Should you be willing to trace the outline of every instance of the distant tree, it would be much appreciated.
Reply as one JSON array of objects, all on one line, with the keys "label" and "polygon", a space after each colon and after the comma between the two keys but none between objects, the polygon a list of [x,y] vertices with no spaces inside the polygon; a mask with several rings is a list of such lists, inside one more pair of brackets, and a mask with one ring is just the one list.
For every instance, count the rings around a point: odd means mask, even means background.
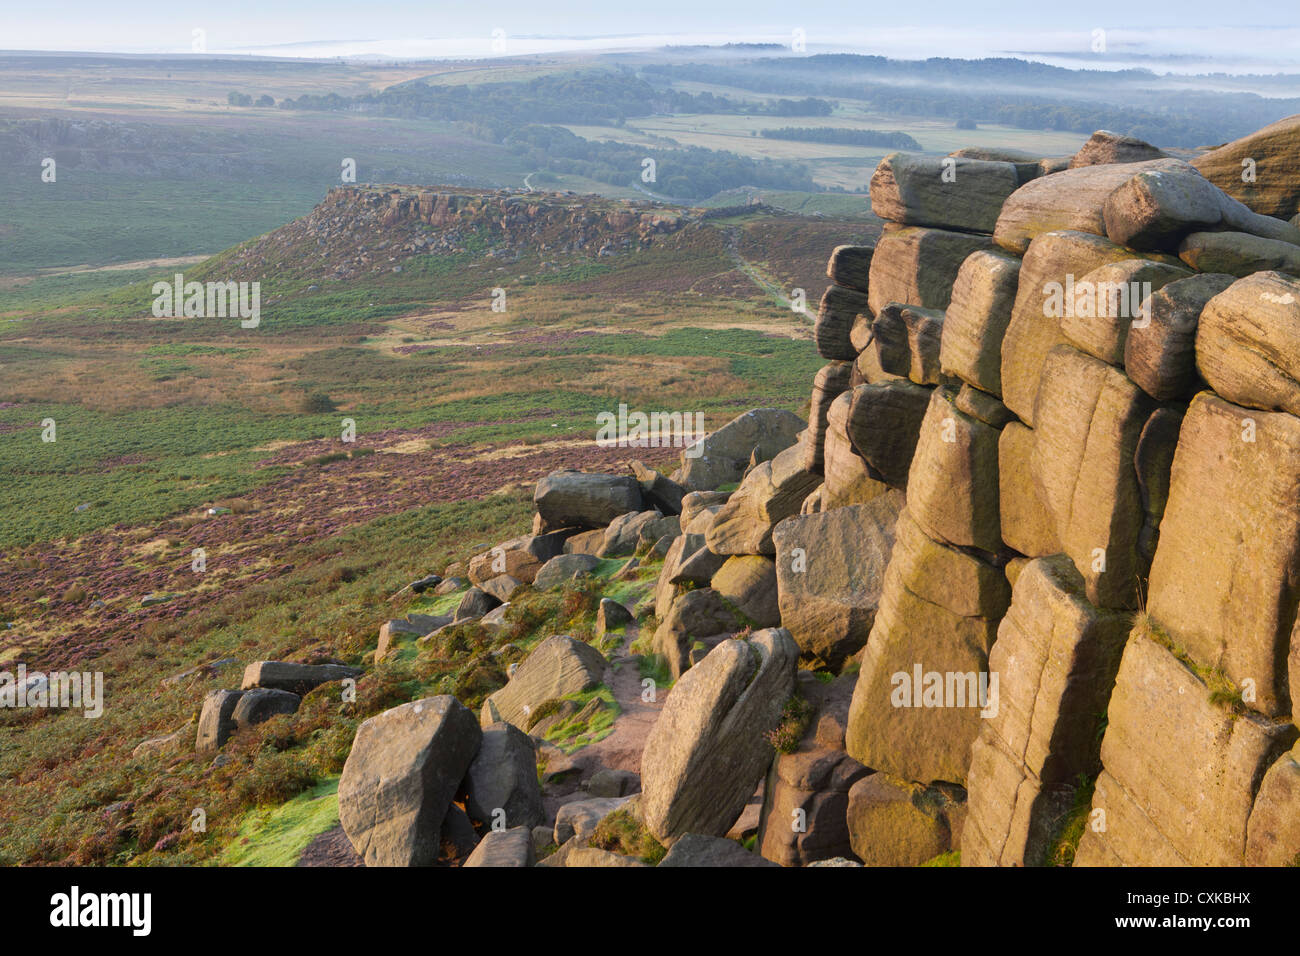
[{"label": "distant tree", "polygon": [[231,91],[228,95],[227,99],[229,105],[233,106],[246,107],[252,105],[252,98],[247,94]]},{"label": "distant tree", "polygon": [[258,107],[275,107],[275,101],[273,97],[268,94],[263,94],[256,100],[255,105]]},{"label": "distant tree", "polygon": [[972,119],[964,116],[957,119],[955,126],[956,129],[969,130],[973,130],[977,129],[977,123]]}]

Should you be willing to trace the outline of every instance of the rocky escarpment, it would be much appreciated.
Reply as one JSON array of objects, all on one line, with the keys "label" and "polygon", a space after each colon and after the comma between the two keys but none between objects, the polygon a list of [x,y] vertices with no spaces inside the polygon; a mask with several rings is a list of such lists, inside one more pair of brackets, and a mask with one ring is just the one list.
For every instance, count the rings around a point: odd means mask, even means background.
[{"label": "rocky escarpment", "polygon": [[264,275],[270,267],[280,274],[347,280],[370,274],[399,271],[412,256],[453,253],[474,249],[509,261],[524,252],[555,256],[578,254],[589,258],[642,248],[682,228],[703,221],[703,214],[647,202],[622,202],[587,196],[505,189],[488,191],[458,188],[420,189],[409,186],[336,186],[309,215],[237,249],[222,261],[222,268],[239,274]]},{"label": "rocky escarpment", "polygon": [[[627,557],[617,579],[662,560],[652,593],[632,609],[661,671],[675,681],[636,752],[639,772],[546,760],[540,801],[533,787],[547,727],[593,708],[578,702],[610,676],[600,652],[567,634],[541,640],[474,716],[449,695],[412,702],[370,719],[358,735],[339,789],[344,829],[367,862],[422,863],[449,845],[467,865],[640,866],[668,849],[661,865],[911,865],[959,860],[964,865],[1281,865],[1300,861],[1300,750],[1294,698],[1300,674],[1300,269],[1290,271],[1300,230],[1229,195],[1190,165],[1111,134],[1100,134],[1073,159],[888,157],[873,180],[873,206],[891,219],[878,245],[834,249],[815,336],[826,365],[814,378],[807,422],[772,408],[747,413],[688,449],[671,477],[637,465],[628,476],[558,471],[537,484],[534,532],[474,556],[455,617],[498,628],[523,596],[597,574],[604,558]],[[449,620],[412,618],[384,626],[434,640]],[[210,724],[235,721],[240,698],[212,698]],[[629,607],[601,602],[601,630],[627,620]],[[554,782],[562,771],[581,777],[557,807]],[[265,664],[244,689],[267,685]],[[1257,269],[1262,248],[1278,268]]]}]

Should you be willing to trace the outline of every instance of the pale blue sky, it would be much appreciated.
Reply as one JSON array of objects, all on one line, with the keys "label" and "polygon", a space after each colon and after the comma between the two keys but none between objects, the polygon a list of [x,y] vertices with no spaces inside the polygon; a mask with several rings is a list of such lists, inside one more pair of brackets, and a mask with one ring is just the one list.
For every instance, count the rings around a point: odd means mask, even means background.
[{"label": "pale blue sky", "polygon": [[1016,50],[1087,52],[1093,30],[1106,29],[1111,52],[1144,55],[1180,54],[1235,63],[1300,63],[1300,4],[1275,0],[1180,0],[1175,4],[1143,4],[1125,0],[1102,0],[1057,6],[1038,0],[1002,0],[981,5],[964,0],[930,0],[911,4],[817,0],[485,0],[473,4],[401,0],[200,0],[188,4],[169,0],[60,0],[50,5],[10,2],[0,17],[0,49],[79,50],[114,52],[190,52],[194,28],[204,29],[208,53],[263,51],[283,55],[385,54],[394,56],[491,55],[492,30],[505,31],[508,53],[668,42],[787,41],[796,27],[805,32],[810,53],[827,47],[906,56],[942,55],[974,57]]}]

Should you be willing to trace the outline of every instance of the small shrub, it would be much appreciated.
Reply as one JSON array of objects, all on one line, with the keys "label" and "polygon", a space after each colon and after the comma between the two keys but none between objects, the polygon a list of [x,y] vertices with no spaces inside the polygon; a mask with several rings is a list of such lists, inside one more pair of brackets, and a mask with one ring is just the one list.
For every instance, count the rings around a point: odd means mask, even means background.
[{"label": "small shrub", "polygon": [[767,739],[778,752],[788,754],[795,752],[812,716],[812,706],[797,693],[789,698],[783,708],[778,726],[767,733]]},{"label": "small shrub", "polygon": [[606,816],[597,826],[589,840],[589,846],[607,851],[637,858],[650,865],[657,865],[667,853],[666,849],[654,836],[639,819],[626,809],[620,809]]},{"label": "small shrub", "polygon": [[337,405],[327,394],[318,392],[305,394],[299,404],[299,411],[306,414],[320,414],[329,413],[337,410]]}]

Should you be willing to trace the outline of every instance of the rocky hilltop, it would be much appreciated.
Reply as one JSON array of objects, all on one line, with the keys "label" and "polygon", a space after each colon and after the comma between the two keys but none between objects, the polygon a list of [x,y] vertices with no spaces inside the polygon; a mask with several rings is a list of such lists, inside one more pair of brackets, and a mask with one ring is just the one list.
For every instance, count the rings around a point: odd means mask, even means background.
[{"label": "rocky hilltop", "polygon": [[[652,592],[637,601],[602,600],[596,633],[640,635],[658,676],[630,676],[626,641],[607,656],[589,642],[558,633],[532,645],[476,714],[451,694],[404,703],[362,724],[338,788],[345,840],[368,865],[664,865],[1285,865],[1300,861],[1300,754],[1293,696],[1300,674],[1300,228],[1283,218],[1300,210],[1296,117],[1185,163],[1143,143],[1101,132],[1076,157],[1050,160],[981,151],[940,158],[893,154],[872,177],[872,208],[890,221],[877,245],[835,248],[815,329],[826,365],[815,377],[807,420],[768,408],[749,412],[685,450],[672,476],[637,465],[625,476],[558,471],[536,485],[534,529],[412,586],[460,596],[446,618],[403,618],[382,625],[376,657],[444,641],[472,620],[494,655],[524,632],[510,623],[528,595],[592,579],[618,557],[617,582],[653,567]],[[210,697],[199,728],[199,747],[213,749],[239,724],[293,705],[298,693],[344,675],[263,661],[246,672],[243,689]],[[612,723],[624,746],[559,751],[544,739],[558,721],[581,721],[603,685],[627,705]],[[365,201],[389,218],[453,214],[453,203],[399,192]]]},{"label": "rocky hilltop", "polygon": [[311,213],[218,259],[221,269],[238,275],[263,276],[271,268],[280,274],[344,280],[397,270],[412,257],[474,250],[509,261],[523,250],[554,256],[577,254],[588,258],[644,248],[659,238],[703,221],[708,214],[653,203],[606,200],[598,197],[508,189],[486,190],[444,187],[432,191],[407,186],[335,186]]}]

